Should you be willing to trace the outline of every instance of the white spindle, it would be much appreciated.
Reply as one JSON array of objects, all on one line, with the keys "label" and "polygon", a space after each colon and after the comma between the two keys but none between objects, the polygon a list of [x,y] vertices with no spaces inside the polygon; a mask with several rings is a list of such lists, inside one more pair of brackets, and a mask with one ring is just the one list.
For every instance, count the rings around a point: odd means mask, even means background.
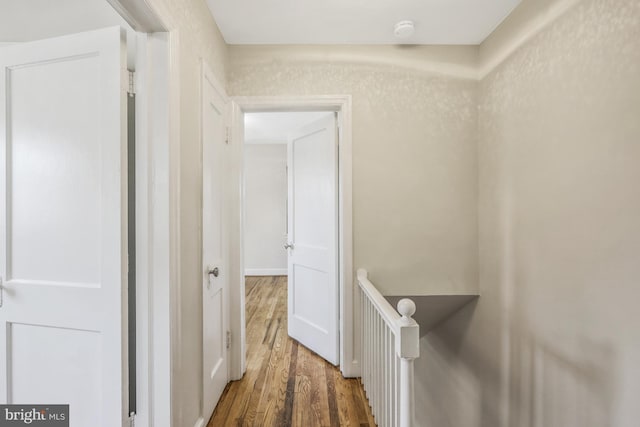
[{"label": "white spindle", "polygon": [[[385,323],[384,325],[382,334],[383,344],[380,350],[381,350],[381,357],[383,361],[381,368],[382,383],[381,398],[382,402],[386,402],[388,399],[388,394],[387,367],[388,360],[387,359],[387,333],[388,329]],[[382,426],[387,427],[387,405],[382,403],[381,408],[381,422]]]},{"label": "white spindle", "polygon": [[[398,403],[397,394],[397,383],[398,379],[397,370],[397,358],[393,357],[392,362],[391,368],[392,376],[391,385],[392,395],[390,404],[392,409],[392,427],[398,427],[398,414],[397,401]],[[390,349],[391,354],[393,354],[393,350],[395,347],[395,335],[392,338],[392,346]]]},{"label": "white spindle", "polygon": [[378,314],[378,345],[375,351],[378,362],[378,366],[376,370],[377,374],[377,385],[376,404],[377,408],[376,413],[376,420],[382,420],[383,385],[382,368],[383,363],[382,358],[381,350],[383,346],[382,329],[382,319]]},{"label": "white spindle", "polygon": [[[367,306],[366,303],[367,301],[361,289],[359,289],[361,317],[360,323],[361,331],[361,344],[360,351],[364,356],[364,351],[363,349],[367,348],[367,326],[363,320],[366,319],[366,310]],[[367,368],[366,357],[361,357],[361,380],[363,387],[366,393],[367,373]]]},{"label": "white spindle", "polygon": [[400,420],[400,412],[401,414],[400,405],[400,391],[401,387],[400,380],[401,382],[400,371],[400,359],[396,357],[395,365],[395,369],[397,377],[396,382],[396,415],[397,425],[401,427]]},{"label": "white spindle", "polygon": [[386,342],[384,351],[385,357],[385,402],[389,402],[385,406],[385,420],[386,426],[391,426],[391,385],[390,368],[392,360],[392,355],[389,350],[391,347],[391,338],[392,332],[387,326],[385,333]]},{"label": "white spindle", "polygon": [[361,337],[362,382],[374,416],[379,427],[414,427],[414,359],[419,357],[419,327],[412,317],[415,313],[415,304],[410,299],[403,299],[398,303],[397,312],[369,281],[365,270],[359,270],[358,275],[361,316],[360,314]]},{"label": "white spindle", "polygon": [[373,370],[372,398],[373,396],[372,410],[373,416],[377,418],[378,402],[377,398],[379,393],[378,384],[378,356],[377,352],[378,344],[378,317],[376,312],[374,310],[373,323],[373,336],[374,344],[372,347],[372,352],[373,362],[372,366]]}]

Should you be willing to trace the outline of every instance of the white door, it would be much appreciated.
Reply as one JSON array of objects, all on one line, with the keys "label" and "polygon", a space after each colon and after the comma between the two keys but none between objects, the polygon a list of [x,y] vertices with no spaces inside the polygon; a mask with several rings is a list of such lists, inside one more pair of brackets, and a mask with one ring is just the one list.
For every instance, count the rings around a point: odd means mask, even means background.
[{"label": "white door", "polygon": [[2,279],[0,318],[0,402],[20,404],[70,404],[70,426],[75,427],[98,425],[106,427],[122,426],[127,415],[127,375],[126,312],[127,296],[126,113],[125,48],[119,27],[6,47],[0,50],[0,273]]},{"label": "white door", "polygon": [[227,281],[228,274],[225,263],[227,258],[226,247],[226,238],[223,227],[223,197],[225,141],[225,111],[226,105],[225,98],[207,67],[203,63],[202,96],[203,189],[203,366],[203,419],[208,421],[228,381],[227,342],[229,295]]},{"label": "white door", "polygon": [[335,365],[339,357],[338,340],[339,293],[338,268],[338,227],[337,190],[338,186],[337,165],[337,129],[334,113],[303,128],[291,136],[288,145],[288,245],[289,249],[288,268],[288,332],[290,336]]}]

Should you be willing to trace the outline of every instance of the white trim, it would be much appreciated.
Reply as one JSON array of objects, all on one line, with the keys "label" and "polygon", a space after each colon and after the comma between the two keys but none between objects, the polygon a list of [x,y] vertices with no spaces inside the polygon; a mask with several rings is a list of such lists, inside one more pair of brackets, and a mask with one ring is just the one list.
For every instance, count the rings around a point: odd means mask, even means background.
[{"label": "white trim", "polygon": [[150,207],[149,200],[150,186],[148,180],[150,164],[149,147],[149,119],[147,114],[150,108],[146,83],[148,80],[150,67],[149,48],[146,34],[136,33],[137,39],[135,85],[138,90],[136,97],[136,162],[135,166],[136,182],[136,300],[136,349],[137,403],[136,420],[143,426],[150,426],[151,368],[152,350],[151,346],[152,300],[150,282],[150,250],[152,245],[150,219]]},{"label": "white trim", "polygon": [[[180,333],[180,225],[180,70],[180,44],[179,33],[170,10],[159,1],[145,2],[146,7],[144,11],[129,8],[130,0],[124,0],[123,7],[135,18],[153,20],[153,24],[167,32],[150,34],[150,39],[156,39],[157,53],[152,57],[159,62],[150,67],[152,77],[149,106],[151,141],[148,154],[153,163],[148,177],[152,190],[150,196],[153,252],[151,256],[150,273],[152,294],[150,303],[154,309],[151,314],[151,325],[152,357],[146,361],[150,370],[150,416],[148,426],[138,423],[142,427],[170,427],[179,423],[180,408],[176,407],[178,400],[173,398],[175,373],[180,365],[181,338]],[[131,0],[139,4],[141,0]]]},{"label": "white trim", "polygon": [[138,51],[136,79],[136,181],[137,263],[137,363],[138,379],[137,390],[138,400],[136,422],[138,426],[169,426],[171,414],[171,341],[170,290],[169,187],[169,71],[169,38],[167,33],[138,34]]},{"label": "white trim", "polygon": [[204,421],[203,417],[199,417],[196,422],[195,421],[194,427],[204,427],[205,425],[205,419]]},{"label": "white trim", "polygon": [[259,268],[255,269],[249,268],[245,268],[245,276],[285,276],[289,274],[287,268]]},{"label": "white trim", "polygon": [[232,118],[234,154],[231,164],[233,169],[231,176],[233,187],[233,193],[238,196],[233,209],[238,222],[232,229],[231,240],[237,239],[239,246],[232,249],[231,261],[236,273],[233,278],[231,289],[236,289],[236,298],[241,301],[240,306],[232,301],[232,334],[242,338],[231,344],[233,353],[241,363],[232,370],[232,378],[240,378],[245,370],[244,289],[244,274],[242,249],[241,245],[243,224],[242,213],[243,170],[242,155],[243,113],[248,112],[281,111],[338,111],[340,119],[339,168],[340,286],[340,363],[342,374],[346,377],[355,377],[360,375],[360,367],[356,355],[357,348],[354,338],[354,311],[358,309],[353,300],[354,288],[352,210],[352,108],[350,95],[326,96],[275,97],[234,97]]},{"label": "white trim", "polygon": [[[181,366],[182,338],[181,331],[182,325],[181,304],[182,286],[181,279],[180,248],[181,237],[180,228],[181,197],[180,186],[181,136],[180,107],[181,103],[180,76],[180,55],[179,51],[180,41],[178,31],[171,31],[169,35],[170,44],[169,87],[169,115],[168,119],[169,133],[167,172],[165,187],[168,187],[168,205],[165,209],[168,213],[169,280],[168,285],[168,299],[164,308],[169,314],[169,334],[165,339],[168,346],[169,355],[169,365],[163,370],[162,375],[169,375],[168,391],[164,392],[170,398],[169,403],[162,399],[170,412],[170,417],[160,422],[169,426],[179,425],[180,421],[181,408],[177,407],[179,400],[173,398],[174,377]],[[156,383],[155,390],[159,387]]]},{"label": "white trim", "polygon": [[162,32],[174,28],[171,16],[166,8],[158,8],[157,1],[153,6],[142,0],[107,0],[126,19],[138,31],[156,31],[152,34],[138,34],[137,41],[139,45],[136,58],[136,139],[137,307],[137,361],[138,379],[137,386],[138,404],[135,424],[141,427],[170,427],[176,412],[172,410],[172,375],[174,363],[172,352],[176,312],[172,303],[175,293],[178,253],[176,235],[171,233],[178,223],[175,211],[180,207],[169,203],[175,197],[176,187],[175,181],[180,175],[175,166],[180,164],[169,152],[179,147],[180,115],[178,62],[179,58],[177,32]]},{"label": "white trim", "polygon": [[134,30],[147,33],[162,32],[166,29],[162,22],[164,20],[158,18],[156,11],[152,9],[146,0],[106,0],[122,17]]},{"label": "white trim", "polygon": [[149,177],[151,188],[151,218],[153,250],[151,255],[150,274],[152,279],[151,304],[152,309],[151,318],[152,330],[151,334],[152,350],[150,362],[152,369],[150,389],[151,413],[149,426],[170,426],[173,412],[171,404],[172,399],[171,376],[173,364],[172,349],[174,314],[172,307],[175,271],[176,241],[171,235],[171,224],[175,222],[170,204],[172,175],[171,146],[176,145],[175,124],[176,118],[172,119],[177,103],[173,79],[175,67],[172,63],[177,42],[170,33],[150,35],[150,48],[158,50],[152,54],[153,62],[153,72],[149,84],[150,96],[149,103],[152,122],[150,133],[149,155],[152,159]]},{"label": "white trim", "polygon": [[244,159],[242,142],[244,138],[243,112],[238,104],[231,99],[231,137],[230,141],[229,176],[230,185],[228,199],[228,213],[227,217],[229,230],[229,269],[230,303],[230,319],[229,326],[232,336],[240,338],[232,341],[229,354],[230,360],[229,368],[231,381],[241,379],[246,369],[246,359],[245,342],[246,336],[245,319],[244,270],[244,261],[242,255],[244,251],[243,244],[244,235],[243,230],[244,220],[242,206],[244,182],[242,172]]}]

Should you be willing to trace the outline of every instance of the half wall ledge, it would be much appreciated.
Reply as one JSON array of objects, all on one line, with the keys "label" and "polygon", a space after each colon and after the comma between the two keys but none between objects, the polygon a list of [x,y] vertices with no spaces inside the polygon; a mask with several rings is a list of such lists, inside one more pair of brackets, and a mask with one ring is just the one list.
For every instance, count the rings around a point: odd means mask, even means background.
[{"label": "half wall ledge", "polygon": [[454,295],[413,295],[391,296],[385,296],[385,298],[394,308],[402,298],[410,298],[416,305],[417,309],[413,318],[419,325],[421,338],[438,325],[450,317],[471,302],[480,297],[476,294],[458,294]]}]

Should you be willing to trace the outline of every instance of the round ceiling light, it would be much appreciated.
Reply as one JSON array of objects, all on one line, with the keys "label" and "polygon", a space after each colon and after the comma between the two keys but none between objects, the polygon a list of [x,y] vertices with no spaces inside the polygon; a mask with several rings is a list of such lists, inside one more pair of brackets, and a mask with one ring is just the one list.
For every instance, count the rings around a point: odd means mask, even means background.
[{"label": "round ceiling light", "polygon": [[408,38],[414,34],[415,30],[413,21],[408,20],[404,20],[397,23],[394,28],[394,35],[400,39],[404,39]]}]

